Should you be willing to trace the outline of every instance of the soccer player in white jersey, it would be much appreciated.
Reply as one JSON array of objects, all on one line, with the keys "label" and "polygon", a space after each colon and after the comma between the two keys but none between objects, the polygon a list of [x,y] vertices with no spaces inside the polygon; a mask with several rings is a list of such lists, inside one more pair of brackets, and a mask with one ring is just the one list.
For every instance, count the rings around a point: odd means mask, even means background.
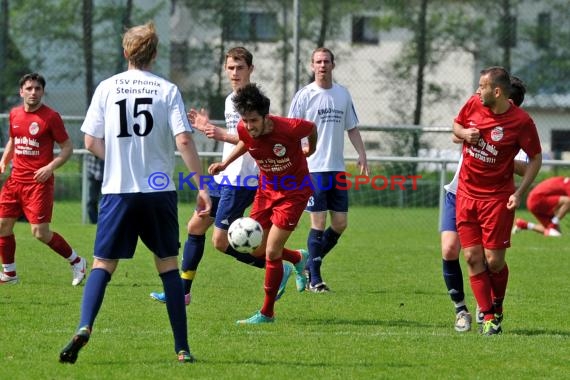
[{"label": "soccer player in white jersey", "polygon": [[[203,257],[205,241],[205,234],[213,223],[215,227],[212,237],[214,247],[218,250],[233,257],[240,262],[260,268],[265,268],[265,259],[238,252],[229,244],[227,234],[229,226],[236,219],[243,216],[246,209],[252,204],[258,185],[258,166],[248,152],[234,161],[222,172],[214,177],[215,184],[209,189],[213,205],[209,218],[202,218],[195,212],[188,223],[188,238],[184,246],[181,275],[185,290],[185,301],[188,305],[191,301],[191,288],[200,262]],[[253,61],[253,55],[246,48],[237,46],[228,50],[225,59],[225,71],[233,91],[225,98],[225,116],[226,128],[220,128],[210,123],[207,114],[203,109],[199,111],[192,109],[189,113],[189,118],[195,128],[200,130],[208,137],[224,143],[222,156],[223,160],[231,153],[239,140],[236,127],[240,117],[233,104],[232,99],[238,89],[250,83],[250,78],[254,68]],[[279,297],[283,294],[287,280],[293,270],[292,264],[283,261],[284,275]],[[166,298],[164,292],[151,292],[150,297],[160,302],[165,302]]]},{"label": "soccer player in white jersey", "polygon": [[[457,169],[451,182],[443,187],[446,191],[441,218],[440,230],[442,259],[442,270],[444,281],[446,285],[448,293],[455,307],[455,322],[454,327],[457,332],[465,332],[471,330],[472,317],[465,302],[465,297],[462,270],[460,265],[459,256],[461,249],[456,224],[456,195],[460,171],[463,159],[461,155],[458,164]],[[510,98],[515,105],[520,106],[524,100],[526,89],[525,84],[518,78],[512,75],[511,80],[511,89]],[[515,158],[515,172],[519,175],[524,174],[525,165],[528,159],[522,149]],[[483,324],[482,318],[477,311],[476,319],[478,324]],[[458,143],[463,142],[454,136],[454,142]]]},{"label": "soccer player in white jersey", "polygon": [[[192,129],[188,121],[180,92],[175,85],[149,71],[157,55],[158,38],[153,22],[129,28],[123,38],[124,55],[128,63],[128,70],[104,80],[96,89],[81,130],[85,133],[85,147],[105,162],[101,206],[95,241],[93,266],[84,290],[78,331],[60,354],[60,363],[75,363],[80,349],[89,341],[96,317],[102,304],[107,285],[120,260],[133,258],[138,238],[154,253],[155,264],[167,296],[167,309],[174,338],[174,347],[180,362],[194,362],[188,343],[186,312],[183,289],[178,269],[179,229],[175,186],[170,179],[174,175],[175,149],[179,151],[189,171],[201,176],[201,164],[191,135]],[[211,203],[207,190],[200,189],[197,198],[197,211],[206,218],[210,211]]]},{"label": "soccer player in white jersey", "polygon": [[[308,203],[306,210],[310,213],[311,227],[307,241],[309,254],[308,267],[310,282],[307,289],[315,293],[329,292],[329,288],[322,278],[321,267],[323,259],[337,243],[338,239],[347,227],[348,193],[345,186],[337,186],[345,178],[344,145],[344,131],[347,131],[348,136],[358,155],[358,165],[361,175],[369,175],[365,148],[357,125],[358,120],[351,97],[347,89],[333,81],[332,72],[335,67],[334,56],[329,49],[322,47],[312,52],[311,65],[315,80],[298,91],[292,101],[288,116],[302,118],[315,122],[318,130],[318,138],[316,152],[307,159],[315,191]],[[330,211],[330,226],[326,228],[327,211]]]}]

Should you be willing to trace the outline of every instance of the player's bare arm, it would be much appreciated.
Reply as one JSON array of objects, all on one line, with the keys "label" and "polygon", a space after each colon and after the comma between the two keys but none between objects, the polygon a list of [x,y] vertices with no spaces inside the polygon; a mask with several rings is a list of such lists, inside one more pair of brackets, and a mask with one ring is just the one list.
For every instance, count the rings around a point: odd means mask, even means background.
[{"label": "player's bare arm", "polygon": [[349,138],[358,155],[358,159],[357,164],[360,169],[360,175],[364,175],[369,176],[369,170],[367,162],[367,158],[363,141],[360,133],[358,128],[352,128],[347,133]]},{"label": "player's bare arm", "polygon": [[7,168],[13,157],[14,152],[13,139],[10,137],[6,145],[1,159],[0,160],[0,174],[4,174],[5,173]]},{"label": "player's bare arm", "polygon": [[310,135],[308,137],[308,145],[302,147],[304,153],[306,157],[308,157],[313,154],[316,150],[316,146],[318,137],[316,125],[313,122],[313,128]]},{"label": "player's bare arm", "polygon": [[247,149],[243,141],[239,140],[232,152],[228,156],[223,162],[216,162],[210,165],[208,169],[208,174],[215,175],[226,169],[228,165],[230,165],[233,161],[247,152]]},{"label": "player's bare arm", "polygon": [[85,148],[91,152],[94,155],[103,161],[105,158],[105,144],[104,139],[100,138],[96,138],[96,137],[85,134],[84,140]]},{"label": "player's bare arm", "polygon": [[47,181],[52,176],[54,171],[58,168],[62,166],[71,156],[73,152],[73,145],[71,139],[67,139],[67,140],[59,144],[60,152],[49,164],[44,166],[40,168],[34,172],[34,180],[40,183]]},{"label": "player's bare arm", "polygon": [[200,131],[205,134],[208,138],[223,142],[227,142],[235,145],[239,140],[239,136],[235,135],[228,134],[225,129],[214,125],[210,123],[208,113],[203,108],[199,111],[192,109],[187,114],[188,119],[193,126]]},{"label": "player's bare arm", "polygon": [[520,184],[516,191],[510,196],[507,204],[507,208],[511,209],[516,209],[520,204],[520,200],[522,199],[522,195],[526,193],[530,187],[539,171],[541,167],[542,163],[542,154],[540,153],[533,157],[529,157],[529,161],[523,176]]},{"label": "player's bare arm", "polygon": [[207,190],[200,185],[200,178],[202,175],[201,162],[199,157],[193,140],[189,132],[184,132],[176,135],[175,138],[176,146],[181,155],[186,167],[192,172],[197,174],[193,179],[193,180],[199,190],[198,193],[196,203],[197,201],[196,211],[199,216],[208,216],[212,205],[212,203]]},{"label": "player's bare arm", "polygon": [[525,174],[527,166],[527,162],[526,161],[516,160],[514,162],[514,173],[522,177]]}]

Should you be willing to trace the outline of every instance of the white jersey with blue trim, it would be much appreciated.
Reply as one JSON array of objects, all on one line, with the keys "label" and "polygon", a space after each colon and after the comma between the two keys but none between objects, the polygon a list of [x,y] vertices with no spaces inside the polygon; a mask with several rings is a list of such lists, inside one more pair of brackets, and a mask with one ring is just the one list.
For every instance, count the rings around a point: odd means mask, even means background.
[{"label": "white jersey with blue trim", "polygon": [[[137,70],[129,70],[113,76],[101,82],[96,89],[80,131],[91,136],[105,140],[105,161],[102,194],[136,193],[141,192],[172,191],[176,189],[173,179],[175,160],[175,136],[184,132],[193,132],[187,117],[182,98],[177,86],[167,80],[147,71]],[[163,178],[156,178],[157,174]]]},{"label": "white jersey with blue trim", "polygon": [[448,192],[455,194],[457,193],[458,181],[460,171],[462,164],[463,159],[463,155],[461,153],[454,176],[450,183],[446,185],[444,185],[444,189]]},{"label": "white jersey with blue trim", "polygon": [[[247,152],[231,163],[225,170],[214,177],[214,179],[218,184],[238,186],[246,186],[250,188],[256,187],[259,184],[257,179],[259,170],[255,161],[248,152]],[[225,104],[225,122],[228,135],[237,135],[237,125],[240,119],[240,115],[236,110],[231,98],[235,95],[235,94],[234,92],[226,97]],[[223,144],[222,160],[226,159],[236,146],[227,142]]]},{"label": "white jersey with blue trim", "polygon": [[295,95],[291,104],[288,116],[294,118],[301,118],[312,121],[316,124],[318,135],[316,150],[307,160],[310,172],[345,171],[344,150],[344,131],[355,128],[359,122],[350,93],[346,88],[336,83],[329,89],[323,89],[313,82],[298,91]]}]

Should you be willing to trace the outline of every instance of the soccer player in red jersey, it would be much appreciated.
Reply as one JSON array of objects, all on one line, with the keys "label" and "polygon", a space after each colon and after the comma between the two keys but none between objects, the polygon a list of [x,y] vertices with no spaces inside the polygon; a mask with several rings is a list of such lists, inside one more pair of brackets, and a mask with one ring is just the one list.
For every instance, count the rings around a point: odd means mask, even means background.
[{"label": "soccer player in red jersey", "polygon": [[[306,284],[306,279],[303,273],[307,258],[306,252],[285,249],[285,243],[295,228],[313,191],[308,169],[306,158],[315,151],[317,136],[316,127],[313,122],[302,119],[281,117],[269,114],[270,101],[255,84],[248,84],[237,91],[232,100],[241,118],[237,127],[239,141],[234,149],[223,162],[213,163],[209,168],[209,174],[216,174],[223,170],[234,160],[247,152],[256,160],[260,170],[260,177],[250,216],[261,224],[264,230],[262,245],[252,255],[259,256],[266,255],[266,271],[264,284],[265,296],[263,307],[250,318],[237,321],[238,324],[256,324],[274,322],[274,304],[283,275],[282,259],[294,264],[298,282],[297,289],[303,291]],[[310,144],[306,147],[302,147],[301,140],[307,136]]]},{"label": "soccer player in red jersey", "polygon": [[[44,77],[36,73],[29,73],[20,78],[20,96],[23,100],[23,104],[11,110],[9,118],[9,138],[0,162],[0,173],[6,173],[12,160],[12,170],[0,193],[0,258],[2,262],[2,271],[0,271],[0,284],[16,284],[19,280],[16,271],[15,257],[16,245],[14,233],[14,226],[18,218],[24,215],[30,224],[33,236],[69,262],[73,274],[72,285],[77,286],[84,280],[86,272],[86,260],[78,255],[63,237],[50,229],[54,199],[54,171],[65,163],[73,152],[72,142],[67,133],[59,113],[42,103],[46,82]],[[53,150],[56,142],[60,148],[60,152],[55,158]]]},{"label": "soccer player in red jersey", "polygon": [[523,230],[531,230],[546,236],[557,237],[561,236],[559,222],[563,219],[570,208],[570,178],[558,176],[547,179],[541,182],[529,192],[527,200],[527,207],[533,214],[540,223],[535,223],[529,222],[523,219],[517,219],[513,228],[512,232],[516,233]]},{"label": "soccer player in red jersey", "polygon": [[[541,166],[542,160],[541,147],[536,127],[531,117],[523,110],[513,105],[508,99],[511,86],[509,73],[503,67],[491,67],[481,71],[477,93],[467,101],[453,122],[453,133],[463,141],[463,162],[457,192],[457,229],[467,263],[471,287],[480,309],[484,316],[483,334],[492,335],[500,333],[503,316],[503,302],[506,291],[509,271],[505,260],[506,250],[510,245],[511,228],[514,220],[514,211],[519,206],[522,195],[528,190]],[[515,189],[514,178],[514,158],[521,148],[528,156],[529,161],[519,187]]]}]

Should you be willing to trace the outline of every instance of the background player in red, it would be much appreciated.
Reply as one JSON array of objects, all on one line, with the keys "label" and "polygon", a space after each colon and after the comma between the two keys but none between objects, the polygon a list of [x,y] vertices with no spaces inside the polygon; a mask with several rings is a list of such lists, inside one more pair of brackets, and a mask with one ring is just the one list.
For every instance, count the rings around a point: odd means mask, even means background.
[{"label": "background player in red", "polygon": [[[263,307],[250,318],[237,321],[238,324],[254,324],[274,322],[274,305],[283,275],[282,259],[294,263],[297,279],[304,279],[304,284],[298,284],[298,291],[304,291],[306,280],[303,272],[307,257],[306,252],[285,249],[285,244],[300,219],[308,199],[313,192],[308,170],[306,158],[315,151],[317,136],[315,123],[301,119],[295,119],[269,115],[270,100],[263,94],[255,84],[248,84],[238,90],[232,100],[241,118],[237,126],[239,141],[233,151],[223,162],[212,164],[209,168],[209,174],[216,174],[223,170],[234,160],[247,152],[256,160],[260,170],[259,184],[250,215],[254,219],[260,223],[264,230],[262,245],[253,253],[258,257],[265,254],[266,262],[266,271],[264,284],[265,296]],[[307,136],[309,141],[308,147],[302,148],[301,140]]]},{"label": "background player in red", "polygon": [[[86,260],[78,255],[61,235],[50,230],[54,197],[54,171],[65,163],[73,152],[73,147],[60,116],[57,112],[42,103],[46,81],[39,73],[29,73],[20,78],[20,95],[24,104],[11,110],[9,118],[9,138],[0,162],[0,173],[5,173],[12,160],[12,170],[0,193],[0,258],[2,262],[2,270],[0,274],[0,284],[16,284],[19,279],[16,273],[15,257],[16,245],[14,233],[14,226],[18,218],[24,215],[30,224],[33,236],[45,244],[70,263],[73,273],[72,286],[79,285],[85,277]],[[54,157],[54,142],[60,146],[60,153]]]},{"label": "background player in red", "polygon": [[570,177],[558,177],[548,178],[541,182],[529,192],[527,200],[527,207],[533,214],[540,223],[535,223],[529,222],[523,219],[517,219],[513,228],[512,232],[515,233],[525,230],[531,230],[548,236],[557,237],[561,236],[560,229],[560,221],[563,219],[570,208]]},{"label": "background player in red", "polygon": [[[511,83],[509,74],[503,67],[491,67],[481,71],[477,93],[466,102],[453,122],[454,135],[463,140],[463,162],[459,177],[456,213],[457,229],[468,267],[471,287],[480,309],[484,316],[483,335],[500,334],[503,315],[503,301],[506,291],[509,271],[505,260],[506,250],[510,245],[511,228],[514,220],[514,210],[519,206],[522,195],[528,190],[540,168],[542,161],[541,148],[536,127],[532,119],[525,111],[509,102]],[[515,188],[513,176],[514,172],[514,158],[521,148],[529,157],[528,165],[519,187]]]}]

